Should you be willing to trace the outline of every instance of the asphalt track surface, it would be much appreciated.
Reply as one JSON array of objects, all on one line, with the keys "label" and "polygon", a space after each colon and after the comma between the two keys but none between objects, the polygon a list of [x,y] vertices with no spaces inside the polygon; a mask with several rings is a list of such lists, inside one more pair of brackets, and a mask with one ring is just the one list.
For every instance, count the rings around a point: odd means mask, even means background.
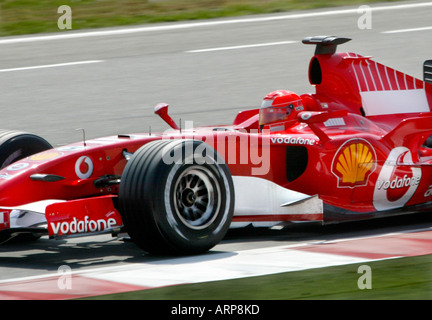
[{"label": "asphalt track surface", "polygon": [[[86,31],[72,31],[50,35],[10,37],[0,39],[0,104],[2,128],[30,131],[44,137],[55,146],[79,141],[83,134],[76,128],[84,128],[87,138],[135,132],[164,131],[168,126],[152,113],[154,106],[160,102],[170,103],[170,114],[178,121],[193,121],[194,125],[230,124],[239,110],[259,107],[264,96],[275,89],[288,89],[298,93],[315,92],[308,82],[307,68],[315,47],[301,44],[303,37],[317,35],[338,35],[354,39],[338,49],[373,56],[375,60],[422,79],[422,65],[424,60],[432,58],[432,6],[427,0],[390,3],[372,5],[371,29],[360,29],[358,23],[364,13],[356,7],[349,7],[205,21],[186,22]],[[0,249],[0,280],[4,280],[53,273],[62,265],[68,265],[74,270],[104,266],[150,262],[164,258],[148,257],[132,244],[106,235],[58,241],[45,239],[29,244],[7,244]],[[318,226],[295,226],[282,231],[268,230],[238,230],[230,232],[225,240],[211,251],[215,252],[270,247],[276,245],[331,240],[428,228],[432,227],[432,217],[421,215],[324,227]]]}]

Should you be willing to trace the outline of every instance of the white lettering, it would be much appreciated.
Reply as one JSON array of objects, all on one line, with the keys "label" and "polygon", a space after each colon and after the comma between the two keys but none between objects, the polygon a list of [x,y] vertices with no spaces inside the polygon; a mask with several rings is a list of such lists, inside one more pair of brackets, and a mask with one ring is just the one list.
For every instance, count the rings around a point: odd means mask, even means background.
[{"label": "white lettering", "polygon": [[403,187],[407,187],[418,186],[420,182],[420,178],[419,176],[415,177],[414,176],[410,178],[406,176],[405,174],[403,178],[395,178],[394,180],[390,181],[384,181],[378,180],[377,183],[378,190],[384,189],[382,190],[393,189],[398,189]]},{"label": "white lettering", "polygon": [[200,318],[202,317],[205,311],[205,307],[191,307],[181,306],[181,304],[177,305],[179,306],[173,307],[172,306],[171,314],[174,315],[196,315]]},{"label": "white lettering", "polygon": [[299,137],[284,137],[286,138],[280,137],[273,137],[270,139],[273,144],[283,144],[302,145],[314,145],[316,141],[315,139],[311,139]]},{"label": "white lettering", "polygon": [[50,225],[54,234],[57,235],[61,234],[63,235],[79,233],[96,232],[103,231],[107,229],[110,229],[117,225],[117,221],[113,218],[110,218],[107,220],[104,219],[92,220],[86,215],[83,220],[79,220],[75,218],[70,222],[66,221],[60,222],[51,222]]},{"label": "white lettering", "polygon": [[51,228],[52,226],[53,232],[54,234],[58,234],[59,232],[60,227],[60,223],[54,224],[55,223],[51,223]]},{"label": "white lettering", "polygon": [[107,222],[108,224],[108,228],[111,228],[117,225],[117,221],[113,218],[109,218]]},{"label": "white lettering", "polygon": [[217,315],[246,315],[248,314],[255,315],[259,313],[259,306],[257,305],[235,305],[229,304],[231,305],[217,305],[216,310],[214,310],[214,314]]},{"label": "white lettering", "polygon": [[[389,153],[387,160],[382,167],[375,186],[373,197],[373,206],[379,211],[403,207],[412,197],[420,183],[422,175],[422,171],[421,168],[415,167],[410,167],[412,175],[411,178],[406,175],[402,178],[398,177],[392,180],[390,180],[397,168],[397,163],[406,164],[412,164],[412,156],[410,150],[405,147],[396,147]],[[398,200],[389,200],[387,194],[387,189],[394,189],[401,188],[406,186],[408,189]]]},{"label": "white lettering", "polygon": [[425,192],[424,197],[428,197],[432,195],[432,185],[431,185],[427,188],[429,189]]},{"label": "white lettering", "polygon": [[62,223],[61,224],[60,230],[62,232],[60,233],[67,234],[69,229],[69,225],[65,222],[64,222]]},{"label": "white lettering", "polygon": [[[234,131],[221,129],[219,133],[215,133],[220,130],[214,130],[215,134],[211,135],[207,134],[203,135],[194,134],[193,123],[186,120],[182,138],[206,142],[198,145],[194,148],[192,143],[185,143],[184,146],[168,143],[162,150],[162,160],[166,165],[179,164],[190,164],[194,163],[199,164],[251,164],[251,175],[263,175],[267,174],[270,168],[270,140],[269,136],[270,130],[266,129],[261,131],[255,130],[247,131],[243,129],[238,129]],[[167,140],[175,140],[178,133],[175,130],[169,129],[162,134],[162,139]],[[284,142],[283,137],[280,143]]]}]

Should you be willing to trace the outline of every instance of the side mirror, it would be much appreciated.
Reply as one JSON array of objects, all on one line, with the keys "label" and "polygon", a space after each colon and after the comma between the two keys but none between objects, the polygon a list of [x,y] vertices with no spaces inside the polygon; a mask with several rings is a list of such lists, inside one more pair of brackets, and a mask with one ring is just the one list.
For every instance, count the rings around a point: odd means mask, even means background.
[{"label": "side mirror", "polygon": [[327,134],[316,125],[318,123],[322,123],[326,121],[331,118],[342,117],[347,115],[349,113],[345,110],[338,110],[340,111],[328,112],[312,112],[308,111],[298,112],[297,119],[299,122],[306,123],[317,136],[320,140],[322,144],[323,143],[330,141],[330,139]]},{"label": "side mirror", "polygon": [[154,113],[158,115],[172,128],[176,130],[179,130],[179,128],[172,118],[168,115],[168,107],[169,105],[165,103],[159,103],[154,109]]},{"label": "side mirror", "polygon": [[326,112],[318,112],[306,111],[300,112],[297,116],[299,122],[301,122],[309,124],[316,123],[322,123],[330,119],[330,118],[334,118],[346,116],[349,113],[345,110],[340,110],[338,111],[330,112],[324,111]]}]

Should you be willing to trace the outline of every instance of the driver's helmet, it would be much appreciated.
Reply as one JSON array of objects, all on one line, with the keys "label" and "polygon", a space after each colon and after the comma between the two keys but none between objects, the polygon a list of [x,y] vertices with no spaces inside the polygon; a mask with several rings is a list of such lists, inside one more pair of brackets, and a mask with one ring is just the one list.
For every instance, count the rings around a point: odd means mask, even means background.
[{"label": "driver's helmet", "polygon": [[277,122],[279,122],[293,119],[296,117],[297,113],[304,110],[301,97],[293,92],[284,90],[279,90],[270,93],[264,98],[259,113],[259,125],[262,126]]}]

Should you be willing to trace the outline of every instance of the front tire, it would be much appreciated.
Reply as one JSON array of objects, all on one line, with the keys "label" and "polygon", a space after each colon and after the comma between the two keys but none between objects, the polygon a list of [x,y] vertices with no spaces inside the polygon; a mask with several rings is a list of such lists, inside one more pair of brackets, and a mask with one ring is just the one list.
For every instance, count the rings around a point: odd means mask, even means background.
[{"label": "front tire", "polygon": [[[52,145],[44,139],[36,135],[24,132],[18,131],[0,130],[0,169],[7,167],[15,162],[40,152],[52,149]],[[0,237],[0,244],[7,240],[14,242],[28,242],[36,240],[42,236],[38,233],[36,234],[28,233],[24,233],[15,236],[9,240],[9,235],[6,238]]]},{"label": "front tire", "polygon": [[231,223],[234,207],[234,191],[232,179],[228,167],[222,159],[213,148],[201,141],[187,140],[157,140],[149,143],[140,148],[129,161],[122,175],[119,194],[119,206],[127,231],[134,242],[145,251],[155,254],[196,254],[206,252],[222,240],[228,230]]},{"label": "front tire", "polygon": [[17,161],[37,153],[47,150],[51,149],[52,147],[47,141],[40,137],[36,135],[28,133],[18,131],[14,131],[0,130],[0,169],[2,169]]}]

